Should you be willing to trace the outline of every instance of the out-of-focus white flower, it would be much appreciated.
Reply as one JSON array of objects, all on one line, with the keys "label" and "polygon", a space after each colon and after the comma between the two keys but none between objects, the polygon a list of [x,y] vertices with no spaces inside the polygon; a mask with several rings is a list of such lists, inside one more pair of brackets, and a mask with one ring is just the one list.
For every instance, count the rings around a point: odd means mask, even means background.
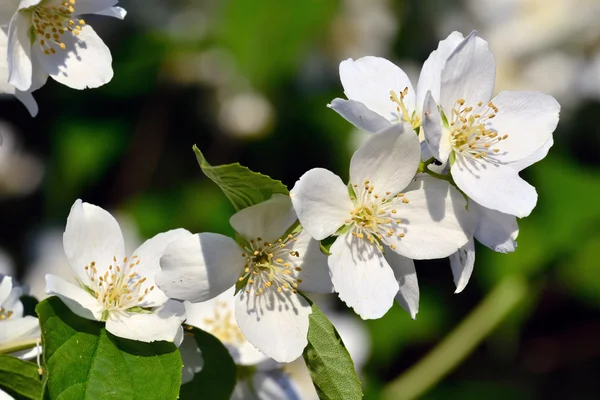
[{"label": "out-of-focus white flower", "polygon": [[413,260],[447,257],[469,240],[460,222],[466,216],[465,201],[459,192],[447,182],[426,176],[415,176],[421,157],[421,149],[417,136],[408,123],[392,125],[369,138],[355,153],[350,163],[350,181],[347,187],[338,176],[325,169],[313,169],[304,174],[291,191],[292,200],[302,226],[317,241],[335,234],[339,235],[331,247],[328,259],[329,270],[335,290],[343,301],[364,319],[379,318],[389,310],[395,298],[414,318],[418,308],[418,287]]},{"label": "out-of-focus white flower", "polygon": [[22,196],[30,194],[38,187],[42,180],[44,172],[44,167],[42,162],[37,158],[32,155],[22,151],[19,145],[12,126],[4,122],[0,122],[0,197],[17,196]]},{"label": "out-of-focus white flower", "polygon": [[99,207],[77,200],[71,209],[63,238],[63,242],[65,253],[78,282],[78,286],[54,275],[46,275],[46,290],[49,295],[58,295],[74,313],[84,318],[106,322],[106,329],[114,335],[129,339],[148,342],[160,340],[174,341],[178,346],[183,338],[181,324],[185,318],[185,309],[182,303],[170,299],[154,285],[154,275],[159,269],[159,259],[166,247],[177,238],[189,236],[189,232],[183,229],[178,229],[159,234],[148,240],[137,249],[131,257],[126,257],[123,236],[117,221],[107,212]]},{"label": "out-of-focus white flower", "polygon": [[[282,366],[270,359],[259,351],[245,338],[238,325],[235,315],[235,286],[212,299],[201,303],[185,302],[187,318],[186,324],[199,328],[218,338],[228,349],[235,363],[240,366],[243,372],[239,377],[231,399],[291,399],[298,398],[294,385],[282,370]],[[193,355],[198,353],[198,349],[191,345],[185,351],[180,348],[184,362],[184,383],[191,380],[194,376],[189,372],[196,373],[201,369],[201,363],[193,360]],[[189,367],[196,365],[190,372]],[[184,344],[189,340],[186,336]],[[189,360],[187,365],[185,359]],[[196,356],[196,361],[200,357]]]},{"label": "out-of-focus white flower", "polygon": [[3,249],[0,248],[0,275],[13,275],[15,272],[14,263],[12,259],[8,253]]},{"label": "out-of-focus white flower", "polygon": [[273,107],[267,98],[263,95],[257,92],[242,92],[226,98],[221,102],[221,107],[219,115],[219,120],[221,125],[225,131],[233,135],[242,137],[255,136],[265,131],[269,124],[273,122],[274,114]]},{"label": "out-of-focus white flower", "polygon": [[[19,300],[24,291],[19,287],[13,286],[13,281],[11,277],[7,276],[0,276],[0,347],[8,347],[30,342],[40,338],[40,329],[37,318],[30,316],[23,316],[24,311],[22,302]],[[13,353],[14,356],[24,359],[28,359],[36,356],[39,351],[39,347],[35,346],[31,349],[23,350]]]},{"label": "out-of-focus white flower", "polygon": [[[63,244],[63,230],[55,227],[45,228],[31,235],[31,241],[29,245],[31,257],[31,261],[26,269],[23,281],[29,288],[29,293],[40,301],[47,297],[45,275],[50,274],[66,278],[72,283],[77,284],[75,277],[68,279],[72,274],[72,269],[66,256]],[[117,212],[111,214],[113,214],[118,222],[124,238],[126,254],[132,254],[137,247],[142,244],[142,240],[139,235],[137,226],[134,220],[128,215]]]},{"label": "out-of-focus white flower", "polygon": [[9,18],[8,37],[8,82],[20,91],[36,90],[36,75],[50,76],[58,82],[75,89],[95,88],[104,85],[112,79],[112,58],[109,49],[91,27],[80,16],[86,14],[106,15],[122,19],[126,13],[122,8],[115,6],[119,0],[8,0],[13,6],[14,13],[7,18],[6,13],[0,21],[0,26],[6,24]]},{"label": "out-of-focus white flower", "polygon": [[160,261],[162,270],[156,274],[156,283],[170,297],[196,303],[212,299],[227,290],[238,281],[243,286],[236,296],[235,314],[237,322],[245,338],[263,353],[279,362],[289,362],[299,357],[306,345],[309,319],[311,308],[306,299],[297,293],[298,290],[316,293],[330,293],[332,289],[324,255],[320,252],[318,244],[304,231],[287,233],[297,219],[289,197],[276,193],[269,200],[242,210],[231,217],[230,223],[244,242],[243,246],[226,236],[208,233],[195,234],[175,241],[166,250]]}]

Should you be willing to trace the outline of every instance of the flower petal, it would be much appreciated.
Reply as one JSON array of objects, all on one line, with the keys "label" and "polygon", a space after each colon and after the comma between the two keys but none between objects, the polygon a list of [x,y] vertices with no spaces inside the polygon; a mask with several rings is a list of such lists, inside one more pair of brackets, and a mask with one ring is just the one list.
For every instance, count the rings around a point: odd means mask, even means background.
[{"label": "flower petal", "polygon": [[33,95],[29,92],[23,92],[17,90],[14,94],[17,99],[25,106],[32,117],[36,117],[39,111],[38,105]]},{"label": "flower petal", "polygon": [[78,280],[87,285],[89,284],[89,278],[84,267],[95,261],[99,275],[102,275],[114,261],[114,257],[120,262],[125,256],[123,235],[117,221],[110,213],[100,207],[83,202],[78,198],[71,208],[63,237],[63,244],[66,256]]},{"label": "flower petal", "polygon": [[528,216],[536,205],[537,195],[535,188],[519,177],[518,173],[507,165],[489,163],[458,155],[450,173],[458,187],[471,198],[482,206],[521,218]]},{"label": "flower petal", "polygon": [[390,122],[385,118],[366,107],[363,103],[352,100],[347,100],[336,98],[327,106],[339,114],[348,121],[361,130],[372,133],[377,132],[389,126]]},{"label": "flower petal", "polygon": [[234,230],[244,238],[248,240],[255,239],[260,237],[267,242],[274,242],[281,238],[297,219],[292,203],[289,196],[282,194],[274,194],[271,198],[261,203],[242,209],[231,217],[229,221]]},{"label": "flower petal", "polygon": [[101,11],[95,13],[96,15],[100,15],[107,16],[123,20],[127,14],[126,10],[120,7],[111,7],[111,8]]},{"label": "flower petal", "polygon": [[521,91],[517,92],[504,91],[491,100],[498,109],[495,118],[491,120],[490,127],[501,135],[508,136],[493,146],[501,150],[494,156],[503,163],[517,161],[529,156],[545,145],[552,138],[552,134],[558,124],[560,107],[559,103],[551,96],[538,92]]},{"label": "flower petal", "polygon": [[290,250],[298,252],[300,260],[298,266],[303,269],[297,273],[296,278],[301,280],[299,286],[299,290],[311,293],[333,293],[333,285],[329,273],[326,256],[321,252],[318,241],[314,240],[307,232],[303,230],[295,237],[296,241],[292,241],[288,246]]},{"label": "flower petal", "polygon": [[0,345],[9,345],[12,343],[33,339],[40,336],[40,328],[37,317],[27,316],[22,318],[12,318],[2,321],[1,325],[2,329],[0,329]]},{"label": "flower petal", "polygon": [[518,172],[541,160],[546,157],[547,154],[554,143],[552,137],[541,147],[530,155],[519,160],[506,165]]},{"label": "flower petal", "polygon": [[47,273],[46,278],[46,293],[51,296],[54,295],[58,296],[72,312],[81,317],[91,320],[101,320],[102,316],[103,308],[97,299],[83,289],[63,279]]},{"label": "flower petal", "polygon": [[[150,287],[155,285],[154,277],[156,272],[160,271],[160,259],[169,244],[180,238],[191,236],[190,232],[184,229],[176,229],[160,233],[149,239],[134,251],[132,258],[137,256],[137,258],[140,262],[135,268],[136,272],[147,279],[146,285]],[[142,307],[157,307],[166,303],[168,298],[161,290],[152,290],[144,296],[144,302],[138,305]]]},{"label": "flower petal", "polygon": [[471,276],[473,270],[475,259],[475,250],[473,238],[471,238],[467,244],[462,247],[455,253],[449,256],[449,259],[456,288],[455,293],[459,293],[463,291],[467,284]]},{"label": "flower petal", "polygon": [[197,373],[201,372],[204,366],[204,360],[202,356],[202,353],[197,344],[194,337],[185,335],[179,349],[182,359],[183,364],[181,385],[192,381]]},{"label": "flower petal", "polygon": [[343,301],[364,319],[374,319],[382,317],[391,307],[400,287],[390,266],[379,249],[365,240],[361,240],[353,236],[349,232],[337,238],[331,247],[328,262],[331,276],[335,291],[339,294],[339,298]]},{"label": "flower petal", "polygon": [[473,217],[467,212],[465,198],[451,185],[445,181],[427,176],[420,175],[405,191],[405,196],[394,200],[391,205],[397,209],[397,217],[401,219],[398,232],[404,233],[404,237],[391,236],[382,238],[387,244],[396,246],[395,251],[399,254],[412,259],[431,259],[447,257],[468,242],[474,224]]},{"label": "flower petal", "polygon": [[420,294],[415,266],[413,260],[402,256],[393,251],[387,250],[385,256],[385,257],[393,271],[399,286],[399,291],[395,298],[398,303],[410,314],[411,318],[415,319],[419,308],[419,298]]},{"label": "flower petal", "polygon": [[379,57],[367,56],[356,60],[348,59],[340,63],[339,69],[340,77],[345,93],[349,100],[354,100],[362,103],[372,111],[380,115],[393,123],[399,122],[401,115],[397,109],[398,105],[390,99],[390,91],[394,91],[398,95],[408,87],[408,92],[404,99],[404,103],[409,113],[415,112],[415,93],[408,77],[404,71],[388,60]]},{"label": "flower petal", "polygon": [[462,33],[454,31],[445,39],[439,42],[437,50],[433,51],[423,65],[419,78],[417,89],[416,108],[420,109],[424,106],[425,96],[429,90],[435,102],[440,102],[440,94],[441,74],[448,58],[455,49],[464,39]]},{"label": "flower petal", "polygon": [[250,377],[238,380],[231,397],[230,400],[301,400],[298,389],[294,381],[286,372],[281,369],[274,369],[266,371],[256,371]]},{"label": "flower petal", "polygon": [[208,300],[220,294],[232,286],[243,269],[246,260],[242,255],[242,249],[230,238],[219,234],[207,233],[201,233],[192,235],[176,240],[168,246],[160,260],[161,270],[155,274],[155,281],[158,287],[170,298],[199,302]]},{"label": "flower petal", "polygon": [[432,154],[438,161],[445,163],[448,159],[452,149],[449,132],[443,126],[441,116],[431,92],[427,92],[424,105],[423,114],[423,131],[426,143]]},{"label": "flower petal", "polygon": [[475,31],[468,35],[456,48],[447,60],[441,75],[440,101],[446,116],[449,117],[457,100],[464,99],[467,106],[476,106],[478,101],[486,103],[491,99],[495,83],[496,65],[494,55],[490,50],[487,42],[476,35]]},{"label": "flower petal", "polygon": [[9,71],[8,82],[19,90],[26,91],[32,86],[32,80],[33,70],[31,52],[31,43],[29,37],[31,22],[30,17],[25,14],[16,12],[11,20],[8,32],[8,69]]},{"label": "flower petal", "polygon": [[[0,306],[5,306],[6,301],[9,297],[11,293],[13,284],[12,281],[12,277],[8,276],[4,276],[0,275],[1,280],[0,283]],[[4,307],[7,308],[9,307]]]},{"label": "flower petal", "polygon": [[74,89],[97,88],[109,82],[113,76],[111,52],[91,26],[87,25],[81,28],[79,35],[67,34],[63,35],[61,39],[67,50],[58,49],[54,54],[45,55],[38,42],[33,47],[33,51],[37,60],[54,80],[69,87]]},{"label": "flower petal", "polygon": [[316,168],[308,171],[298,180],[290,193],[291,199],[299,220],[305,230],[316,240],[321,240],[335,233],[345,222],[350,217],[350,212],[354,207],[349,195],[347,187],[338,176],[327,170],[320,168]]},{"label": "flower petal", "polygon": [[469,208],[478,214],[478,222],[474,234],[475,238],[481,243],[496,252],[506,253],[515,251],[517,244],[516,240],[519,232],[517,221],[515,216],[503,213],[483,207],[475,202],[470,200]]},{"label": "flower petal", "polygon": [[369,185],[374,186],[374,192],[382,196],[388,191],[395,194],[406,188],[413,178],[417,170],[421,156],[421,150],[418,138],[409,124],[395,124],[371,137],[354,153],[350,165],[350,180],[352,184],[358,185],[357,195],[361,192],[366,180],[370,181]]},{"label": "flower petal", "polygon": [[241,290],[236,297],[235,313],[240,329],[248,341],[266,355],[279,362],[290,362],[301,356],[304,349],[307,344],[307,337],[309,322],[309,316],[312,311],[311,307],[304,298],[289,291],[278,292],[274,290],[267,290],[264,294],[257,295],[251,287],[249,294]]},{"label": "flower petal", "polygon": [[182,303],[174,300],[170,300],[162,306],[155,309],[150,313],[116,312],[110,312],[106,324],[106,329],[114,335],[123,338],[145,342],[160,341],[167,341],[174,342],[179,332],[181,325],[185,319],[185,308]]},{"label": "flower petal", "polygon": [[96,14],[100,12],[110,8],[114,6],[118,3],[118,0],[76,0],[75,11],[75,15],[90,14]]}]

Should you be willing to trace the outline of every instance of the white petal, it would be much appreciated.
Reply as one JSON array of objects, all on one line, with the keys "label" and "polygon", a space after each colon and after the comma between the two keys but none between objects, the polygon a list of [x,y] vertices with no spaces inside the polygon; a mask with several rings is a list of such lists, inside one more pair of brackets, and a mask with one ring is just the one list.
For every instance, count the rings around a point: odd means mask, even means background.
[{"label": "white petal", "polygon": [[9,75],[8,80],[11,85],[22,91],[27,91],[32,85],[32,78],[33,72],[31,52],[31,43],[29,37],[31,23],[30,16],[20,13],[16,13],[11,20],[8,33],[8,63]]},{"label": "white petal", "polygon": [[558,124],[560,107],[559,103],[551,96],[538,92],[531,92],[525,91],[515,92],[503,91],[492,100],[498,111],[495,118],[491,120],[490,127],[502,135],[508,135],[506,139],[493,146],[501,151],[496,155],[497,159],[503,162],[517,161],[529,156],[545,145],[552,138],[552,134]]},{"label": "white petal", "polygon": [[182,303],[174,300],[169,300],[165,305],[155,309],[150,313],[110,312],[106,324],[106,329],[114,335],[123,338],[145,342],[160,341],[174,341],[185,318],[185,308]]},{"label": "white petal", "polygon": [[32,117],[38,116],[39,109],[37,103],[35,99],[31,93],[27,92],[15,91],[15,97],[24,104]]},{"label": "white petal", "polygon": [[414,261],[411,259],[401,256],[395,252],[388,249],[386,252],[385,257],[393,271],[399,286],[399,291],[395,298],[398,303],[411,315],[411,318],[415,319],[418,312],[419,304],[419,298],[420,294]]},{"label": "white petal", "polygon": [[463,291],[467,284],[471,276],[473,270],[475,259],[475,250],[473,238],[471,238],[467,244],[462,247],[455,253],[449,256],[449,259],[456,288],[455,293],[459,293]]},{"label": "white petal", "polygon": [[553,139],[551,138],[541,147],[530,155],[519,160],[508,164],[506,165],[518,172],[541,160],[546,157],[547,154],[554,143]]},{"label": "white petal", "polygon": [[[133,255],[141,262],[135,267],[135,271],[145,278],[147,287],[155,286],[154,275],[160,270],[160,258],[168,246],[170,244],[177,239],[191,236],[190,232],[184,229],[176,229],[158,234],[145,242],[134,251]],[[145,295],[143,303],[140,304],[141,307],[157,307],[165,304],[168,298],[161,290],[153,290]]]},{"label": "white petal", "polygon": [[366,142],[354,153],[350,165],[350,182],[359,186],[355,193],[359,195],[366,180],[374,187],[374,192],[382,196],[388,191],[394,194],[403,190],[413,178],[417,170],[421,156],[421,150],[418,138],[409,124],[396,124],[368,138]]},{"label": "white petal", "polygon": [[448,58],[458,45],[463,41],[464,37],[462,33],[454,31],[447,38],[439,42],[437,50],[433,51],[424,63],[420,74],[418,83],[416,105],[417,109],[422,109],[424,102],[426,93],[430,90],[433,98],[436,102],[440,102],[440,92],[441,74]]},{"label": "white petal", "polygon": [[69,87],[74,89],[97,88],[109,82],[113,78],[112,57],[108,48],[90,25],[85,25],[79,35],[69,34],[64,34],[61,39],[66,46],[66,50],[57,49],[55,54],[45,55],[38,42],[33,47],[34,56],[37,60],[54,80]]},{"label": "white petal", "polygon": [[374,112],[382,116],[392,123],[400,122],[400,116],[397,110],[398,105],[390,99],[390,91],[394,91],[397,95],[408,87],[408,93],[404,100],[408,112],[412,113],[415,109],[415,93],[408,77],[399,67],[384,58],[369,56],[356,60],[348,59],[340,63],[339,72],[344,91],[348,99],[360,102]]},{"label": "white petal", "polygon": [[423,122],[422,126],[426,143],[432,154],[436,159],[443,163],[447,161],[452,149],[449,132],[443,127],[440,113],[433,97],[430,92],[427,92],[424,105],[423,114]]},{"label": "white petal", "polygon": [[8,276],[2,276],[0,275],[1,280],[0,285],[0,304],[1,306],[5,306],[5,302],[9,297],[11,293],[13,284],[12,281],[12,277]]},{"label": "white petal", "polygon": [[475,238],[484,245],[497,252],[506,253],[515,251],[517,245],[516,240],[518,236],[519,230],[516,217],[483,207],[471,200],[468,207],[478,214],[478,222],[474,234]]},{"label": "white petal", "polygon": [[405,198],[410,202],[404,203],[400,199],[394,200],[393,205],[398,211],[397,217],[401,219],[400,227],[404,229],[405,236],[401,238],[394,236],[388,238],[384,236],[384,241],[397,246],[395,250],[399,254],[412,259],[431,259],[447,257],[461,247],[466,244],[473,229],[473,216],[469,214],[465,208],[466,202],[463,196],[451,185],[445,181],[427,176],[420,176],[405,190]]},{"label": "white petal", "polygon": [[343,301],[364,319],[374,319],[382,317],[391,307],[400,287],[390,266],[379,249],[365,240],[361,240],[353,236],[349,232],[337,238],[329,250],[331,254],[328,259],[331,275],[335,290],[339,294],[339,298]]},{"label": "white petal", "polygon": [[194,337],[186,335],[185,336],[179,350],[181,354],[183,364],[181,385],[192,381],[197,373],[201,372],[204,366],[204,360],[202,356],[202,353],[197,344]]},{"label": "white petal", "polygon": [[230,400],[300,400],[301,398],[293,380],[286,372],[280,369],[273,369],[266,371],[256,371],[249,377],[238,380],[231,397]]},{"label": "white petal", "polygon": [[270,199],[256,205],[245,208],[233,215],[229,221],[234,230],[244,238],[248,240],[254,239],[261,237],[263,240],[271,243],[282,237],[285,233],[297,219],[292,203],[289,196],[281,194],[274,194]]},{"label": "white petal", "polygon": [[458,155],[454,164],[451,169],[452,177],[459,188],[466,194],[482,206],[521,218],[528,216],[536,205],[537,195],[535,188],[519,177],[518,173],[507,165],[493,164]]},{"label": "white petal", "polygon": [[176,240],[168,246],[160,260],[161,270],[154,275],[157,286],[170,298],[198,302],[207,300],[216,296],[228,289],[235,283],[245,264],[245,259],[242,255],[242,249],[230,238],[222,235],[210,233],[201,233],[192,235]]},{"label": "white petal", "polygon": [[336,232],[350,216],[350,212],[354,207],[349,195],[347,187],[338,176],[327,170],[320,168],[316,168],[308,171],[298,180],[290,193],[291,199],[299,220],[305,230],[316,240],[322,240]]},{"label": "white petal", "polygon": [[494,55],[490,50],[487,42],[477,36],[475,31],[461,42],[449,57],[442,71],[441,80],[440,103],[444,109],[445,115],[449,117],[457,99],[464,99],[467,106],[476,106],[479,100],[485,104],[492,98],[495,81],[496,66]]},{"label": "white petal", "polygon": [[61,278],[48,274],[46,277],[46,293],[51,296],[56,295],[63,301],[72,312],[81,317],[92,320],[101,320],[103,309],[100,303],[90,294],[83,289]]},{"label": "white petal", "polygon": [[23,305],[19,298],[24,294],[22,288],[18,287],[12,287],[12,288],[8,296],[1,305],[6,310],[13,311],[13,317],[20,318],[23,316]]},{"label": "white petal", "polygon": [[[24,10],[35,6],[41,3],[44,0],[20,0],[18,8],[20,10]],[[11,1],[13,0],[9,0]]]},{"label": "white petal", "polygon": [[71,208],[63,237],[63,244],[66,256],[78,279],[85,284],[89,284],[89,279],[84,268],[94,260],[100,276],[114,263],[114,257],[120,262],[125,257],[124,240],[118,223],[110,213],[100,207],[87,203],[77,199]]},{"label": "white petal", "polygon": [[333,287],[329,273],[329,269],[327,263],[327,257],[321,252],[318,241],[312,239],[306,231],[302,231],[296,237],[296,241],[292,241],[288,246],[290,251],[297,251],[299,254],[298,267],[303,269],[295,276],[302,281],[299,285],[299,290],[311,293],[333,293]]},{"label": "white petal", "polygon": [[309,316],[312,311],[307,301],[299,295],[286,291],[279,293],[274,290],[268,290],[257,296],[251,288],[249,293],[240,290],[236,298],[236,316],[240,329],[248,341],[266,355],[279,362],[290,362],[301,356],[304,348],[307,344],[307,335],[309,323]]},{"label": "white petal", "polygon": [[123,20],[127,14],[126,10],[120,7],[113,7],[108,9],[94,13],[97,15],[100,15],[112,17]]},{"label": "white petal", "polygon": [[110,8],[114,6],[118,3],[118,0],[76,0],[75,11],[75,15],[90,14],[96,14]]},{"label": "white petal", "polygon": [[9,345],[12,343],[23,341],[36,338],[40,336],[40,329],[37,317],[27,316],[22,318],[12,318],[1,321],[0,326],[1,326],[0,333],[0,345]]},{"label": "white petal", "polygon": [[374,133],[386,128],[390,125],[390,122],[385,118],[366,107],[363,103],[352,100],[347,100],[336,98],[327,106],[339,114],[348,121],[360,129],[367,132]]}]

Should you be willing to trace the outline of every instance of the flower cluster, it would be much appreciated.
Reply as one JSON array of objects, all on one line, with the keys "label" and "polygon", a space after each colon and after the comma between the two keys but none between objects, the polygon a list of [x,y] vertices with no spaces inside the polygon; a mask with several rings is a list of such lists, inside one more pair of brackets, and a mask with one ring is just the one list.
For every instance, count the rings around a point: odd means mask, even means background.
[{"label": "flower cluster", "polygon": [[92,28],[85,21],[82,16],[92,14],[110,16],[122,19],[126,16],[125,10],[116,6],[119,0],[6,0],[0,6],[0,51],[3,57],[0,61],[0,92],[14,95],[22,102],[34,117],[38,111],[38,106],[31,93],[45,85],[49,76],[58,82],[74,89],[96,88],[109,82],[113,77],[111,52]]}]

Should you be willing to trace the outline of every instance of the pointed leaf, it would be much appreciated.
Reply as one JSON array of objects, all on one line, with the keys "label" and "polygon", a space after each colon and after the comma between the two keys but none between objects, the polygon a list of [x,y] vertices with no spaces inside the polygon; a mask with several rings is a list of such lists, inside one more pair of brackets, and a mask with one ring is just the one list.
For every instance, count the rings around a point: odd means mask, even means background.
[{"label": "pointed leaf", "polygon": [[44,350],[43,358],[48,377],[45,394],[48,399],[67,399],[100,398],[107,400],[160,398],[161,399],[177,399],[181,378],[182,361],[179,352],[173,343],[163,342],[146,343],[118,338],[107,332],[102,323],[83,319],[72,313],[58,297],[52,297],[39,303],[36,309],[39,316]]},{"label": "pointed leaf", "polygon": [[275,193],[289,194],[285,185],[280,181],[274,180],[265,175],[251,171],[246,167],[242,166],[238,163],[218,166],[212,166],[208,163],[200,150],[196,146],[192,146],[198,162],[204,174],[218,185],[232,204],[236,211],[240,210],[267,200]]},{"label": "pointed leaf", "polygon": [[318,307],[307,299],[311,303],[312,309],[308,334],[308,344],[303,353],[303,357],[307,366],[314,385],[320,399],[343,399],[348,400],[359,399],[363,397],[360,381],[355,371],[354,364],[341,338],[335,328]]}]

